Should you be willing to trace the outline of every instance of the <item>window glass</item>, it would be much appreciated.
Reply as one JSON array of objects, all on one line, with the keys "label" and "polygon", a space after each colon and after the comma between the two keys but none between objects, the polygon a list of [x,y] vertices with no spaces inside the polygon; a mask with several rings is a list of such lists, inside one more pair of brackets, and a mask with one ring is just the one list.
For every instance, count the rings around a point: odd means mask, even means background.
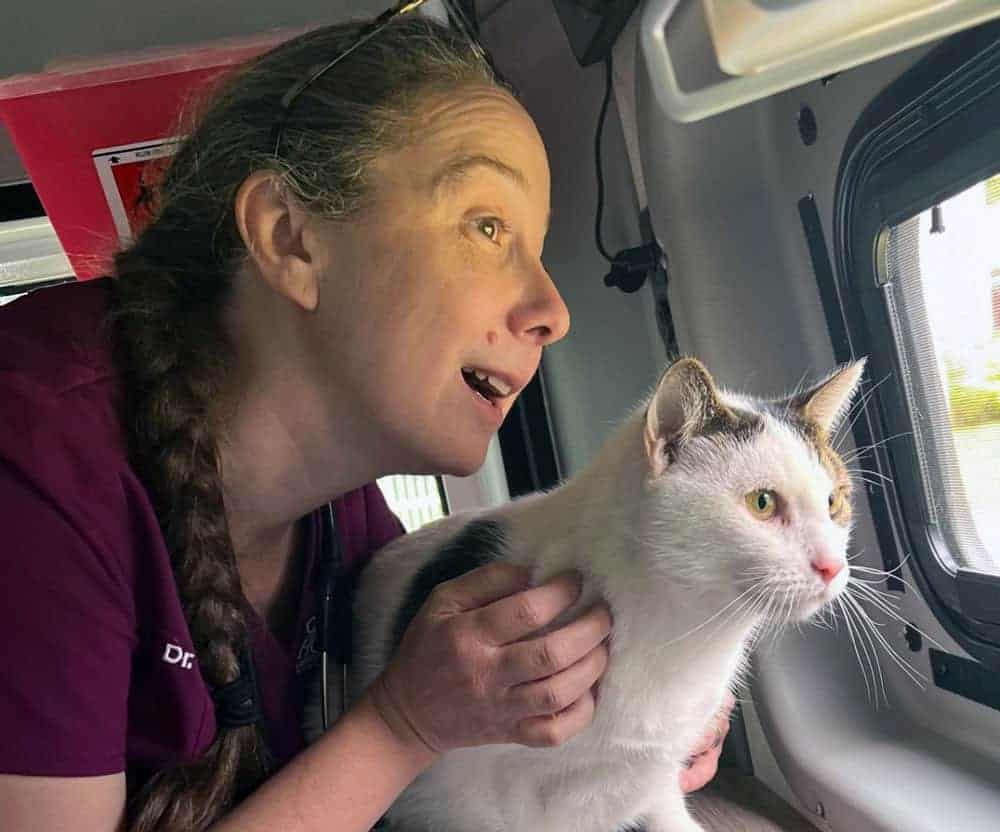
[{"label": "window glass", "polygon": [[432,521],[447,515],[448,511],[439,478],[432,476],[396,475],[378,479],[378,484],[393,512],[399,517],[407,531],[411,532]]},{"label": "window glass", "polygon": [[959,566],[1000,574],[1000,176],[994,176],[890,229],[885,262],[886,296],[913,423],[928,520],[945,543],[941,556]]}]

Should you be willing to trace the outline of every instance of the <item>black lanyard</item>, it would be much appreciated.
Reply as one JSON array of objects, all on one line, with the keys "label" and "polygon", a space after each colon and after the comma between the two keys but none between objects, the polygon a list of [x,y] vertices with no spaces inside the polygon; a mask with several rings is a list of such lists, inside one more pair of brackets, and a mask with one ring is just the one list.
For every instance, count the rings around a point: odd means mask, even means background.
[{"label": "black lanyard", "polygon": [[317,646],[321,655],[321,686],[323,731],[329,727],[329,705],[328,670],[330,658],[341,667],[341,683],[342,707],[346,707],[347,688],[346,683],[347,667],[351,660],[353,583],[345,568],[336,526],[332,502],[323,508],[322,544],[321,561],[318,576],[318,609]]},{"label": "black lanyard", "polygon": [[[321,553],[316,583],[317,601],[317,647],[321,655],[321,685],[323,728],[329,727],[329,695],[327,677],[329,658],[341,666],[342,703],[346,706],[346,670],[351,658],[353,583],[344,566],[342,552],[336,527],[333,504],[326,504],[321,511]],[[251,647],[248,642],[240,649],[240,674],[233,682],[213,691],[212,696],[215,704],[217,725],[223,729],[255,724],[259,727],[265,745],[268,732],[254,666]]]}]

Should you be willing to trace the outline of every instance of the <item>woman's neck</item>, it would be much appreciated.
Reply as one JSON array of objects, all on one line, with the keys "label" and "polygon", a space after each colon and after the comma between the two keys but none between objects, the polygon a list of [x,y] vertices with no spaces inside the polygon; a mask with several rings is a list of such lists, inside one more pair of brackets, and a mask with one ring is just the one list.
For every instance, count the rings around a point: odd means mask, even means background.
[{"label": "woman's neck", "polygon": [[251,546],[236,549],[237,562],[243,593],[248,602],[277,637],[284,639],[289,635],[295,624],[305,565],[303,554],[304,527],[302,520],[287,528],[269,540],[258,540]]}]

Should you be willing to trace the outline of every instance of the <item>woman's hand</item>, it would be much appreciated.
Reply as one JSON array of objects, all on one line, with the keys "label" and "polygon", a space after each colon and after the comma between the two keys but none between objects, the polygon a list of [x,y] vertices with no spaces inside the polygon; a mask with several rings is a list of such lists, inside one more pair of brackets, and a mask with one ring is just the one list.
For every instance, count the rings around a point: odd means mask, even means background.
[{"label": "woman's hand", "polygon": [[729,731],[731,713],[735,704],[735,697],[728,692],[724,703],[711,721],[708,730],[689,758],[690,766],[682,770],[680,777],[680,785],[684,793],[689,793],[700,789],[713,779],[716,773],[724,739]]},{"label": "woman's hand", "polygon": [[571,622],[544,635],[530,637],[574,604],[580,593],[580,577],[569,572],[531,589],[527,570],[504,563],[492,563],[437,586],[409,626],[393,658],[368,691],[380,715],[398,737],[435,755],[453,748],[508,742],[538,747],[559,745],[589,725],[595,711],[595,685],[607,666],[608,652],[604,642],[612,627],[608,605],[599,602]]}]

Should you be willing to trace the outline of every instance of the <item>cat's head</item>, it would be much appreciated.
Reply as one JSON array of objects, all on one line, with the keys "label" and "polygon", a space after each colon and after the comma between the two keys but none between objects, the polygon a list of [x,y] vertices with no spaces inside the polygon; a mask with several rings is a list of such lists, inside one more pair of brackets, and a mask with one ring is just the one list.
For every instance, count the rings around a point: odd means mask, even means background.
[{"label": "cat's head", "polygon": [[849,409],[864,368],[864,360],[845,365],[811,388],[779,400],[756,399],[718,389],[706,368],[697,360],[685,358],[668,367],[645,411],[644,440],[648,469],[647,493],[650,515],[669,527],[669,537],[653,547],[654,564],[692,588],[743,599],[767,617],[803,621],[842,592],[848,580],[847,548],[851,527],[851,484],[845,464],[830,442]]}]

